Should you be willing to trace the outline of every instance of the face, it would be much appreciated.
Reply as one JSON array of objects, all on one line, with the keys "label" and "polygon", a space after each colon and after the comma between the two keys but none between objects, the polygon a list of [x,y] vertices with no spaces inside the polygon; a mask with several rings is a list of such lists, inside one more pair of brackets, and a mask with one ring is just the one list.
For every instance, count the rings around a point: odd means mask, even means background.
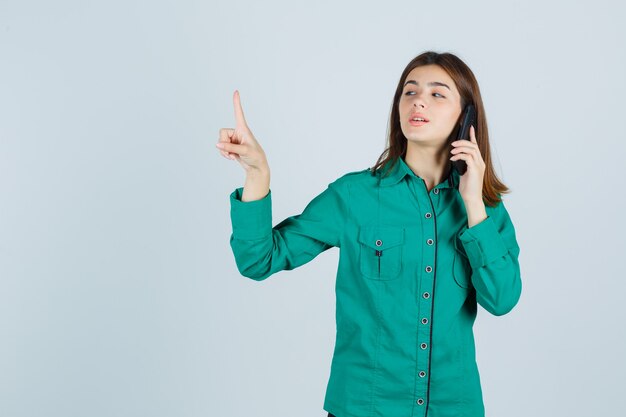
[{"label": "face", "polygon": [[[399,104],[399,113],[401,130],[409,142],[414,142],[426,145],[441,146],[445,145],[447,139],[454,129],[461,113],[460,95],[455,84],[448,74],[440,67],[436,65],[427,65],[415,68],[410,72],[405,80]],[[426,118],[427,122],[415,122],[411,120],[415,113],[420,113],[422,117]]]}]

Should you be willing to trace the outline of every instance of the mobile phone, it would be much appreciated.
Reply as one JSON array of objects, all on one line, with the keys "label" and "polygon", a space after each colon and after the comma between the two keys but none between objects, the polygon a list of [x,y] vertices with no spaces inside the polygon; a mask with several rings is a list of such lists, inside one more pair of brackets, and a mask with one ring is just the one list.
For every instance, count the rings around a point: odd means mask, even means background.
[{"label": "mobile phone", "polygon": [[[476,132],[476,111],[474,106],[471,102],[470,104],[466,105],[461,118],[461,123],[456,140],[469,140],[469,136],[470,126],[473,125]],[[461,176],[467,171],[467,165],[465,161],[461,159],[451,161],[453,168],[457,170]],[[451,149],[454,148],[450,144]]]}]

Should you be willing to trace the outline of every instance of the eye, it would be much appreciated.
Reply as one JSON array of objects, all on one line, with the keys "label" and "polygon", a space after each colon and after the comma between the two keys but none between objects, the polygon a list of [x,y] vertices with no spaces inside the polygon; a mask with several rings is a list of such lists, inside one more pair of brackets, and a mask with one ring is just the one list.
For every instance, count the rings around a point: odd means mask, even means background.
[{"label": "eye", "polygon": [[[414,91],[408,91],[403,95],[408,96],[413,95]],[[446,97],[437,92],[436,92],[432,94],[434,95],[436,94],[438,95],[441,96],[437,98],[444,98]]]}]

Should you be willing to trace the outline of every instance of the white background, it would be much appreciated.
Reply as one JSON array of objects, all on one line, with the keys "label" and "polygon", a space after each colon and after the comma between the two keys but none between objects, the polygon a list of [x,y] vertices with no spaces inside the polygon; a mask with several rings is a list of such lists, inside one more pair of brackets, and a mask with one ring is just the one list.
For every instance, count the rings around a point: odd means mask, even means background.
[{"label": "white background", "polygon": [[238,88],[247,121],[270,161],[274,224],[297,212],[341,174],[371,167],[383,150],[392,97],[403,67],[415,56],[426,50],[455,53],[471,67],[479,81],[487,113],[496,171],[512,192],[504,197],[518,236],[523,287],[521,300],[511,313],[495,318],[480,307],[474,332],[487,416],[624,416],[623,376],[626,372],[624,324],[624,191],[626,58],[623,4],[619,2],[526,1],[348,2],[88,1],[0,1],[0,415],[4,417],[197,416],[327,416],[322,408],[335,338],[334,283],[339,249],[333,248],[297,270],[280,272],[260,283],[239,275],[230,246],[229,194],[244,182],[244,171],[236,161],[224,159],[215,147],[220,127],[234,127],[232,94]]}]

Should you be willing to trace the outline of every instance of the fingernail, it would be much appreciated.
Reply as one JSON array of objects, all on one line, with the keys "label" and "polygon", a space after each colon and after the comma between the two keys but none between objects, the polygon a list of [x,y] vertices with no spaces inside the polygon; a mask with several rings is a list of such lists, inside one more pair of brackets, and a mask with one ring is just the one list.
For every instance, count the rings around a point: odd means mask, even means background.
[{"label": "fingernail", "polygon": [[223,144],[219,143],[218,144],[217,142],[216,147],[221,148],[223,148]]}]

